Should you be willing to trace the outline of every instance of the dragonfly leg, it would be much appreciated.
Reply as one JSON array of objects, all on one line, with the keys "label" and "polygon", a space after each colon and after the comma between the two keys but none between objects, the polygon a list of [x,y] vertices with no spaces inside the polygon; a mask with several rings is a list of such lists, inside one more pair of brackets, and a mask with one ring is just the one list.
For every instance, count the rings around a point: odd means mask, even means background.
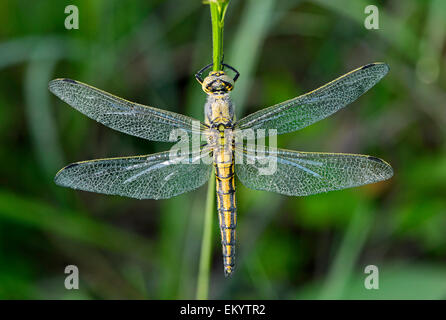
[{"label": "dragonfly leg", "polygon": [[233,79],[234,81],[234,82],[239,78],[240,74],[236,69],[229,65],[224,63],[222,63],[222,66],[226,67],[235,72],[236,74]]},{"label": "dragonfly leg", "polygon": [[[196,80],[201,84],[202,84],[204,80],[203,78],[203,74],[206,70],[210,69],[213,65],[213,63],[210,63],[198,71],[195,75]],[[230,70],[234,71],[236,75],[233,77],[234,82],[239,78],[240,74],[235,68],[229,65],[222,62],[222,66],[230,69]]]},{"label": "dragonfly leg", "polygon": [[204,67],[198,71],[195,75],[195,77],[200,84],[204,81],[203,76],[203,74],[205,71],[213,66],[213,63],[210,63],[210,64]]}]

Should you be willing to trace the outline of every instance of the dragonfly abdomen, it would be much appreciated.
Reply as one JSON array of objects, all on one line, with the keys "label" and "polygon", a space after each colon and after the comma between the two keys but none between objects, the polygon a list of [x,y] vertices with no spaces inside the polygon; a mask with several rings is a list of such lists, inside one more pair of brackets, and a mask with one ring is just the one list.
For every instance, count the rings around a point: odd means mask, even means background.
[{"label": "dragonfly abdomen", "polygon": [[216,154],[215,162],[216,187],[218,212],[219,218],[219,222],[221,233],[223,256],[223,260],[225,276],[231,275],[233,271],[235,263],[235,252],[236,234],[235,230],[236,226],[236,209],[235,188],[234,165],[232,154],[225,151],[221,151]]}]

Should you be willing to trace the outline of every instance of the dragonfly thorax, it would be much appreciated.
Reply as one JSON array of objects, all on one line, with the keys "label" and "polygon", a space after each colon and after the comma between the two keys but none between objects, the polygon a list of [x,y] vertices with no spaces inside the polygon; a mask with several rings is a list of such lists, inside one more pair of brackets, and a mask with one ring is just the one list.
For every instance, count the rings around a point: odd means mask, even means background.
[{"label": "dragonfly thorax", "polygon": [[208,95],[207,101],[204,108],[205,116],[205,121],[208,126],[216,129],[221,124],[228,128],[232,128],[233,123],[234,119],[234,107],[229,92],[224,94],[220,94]]}]

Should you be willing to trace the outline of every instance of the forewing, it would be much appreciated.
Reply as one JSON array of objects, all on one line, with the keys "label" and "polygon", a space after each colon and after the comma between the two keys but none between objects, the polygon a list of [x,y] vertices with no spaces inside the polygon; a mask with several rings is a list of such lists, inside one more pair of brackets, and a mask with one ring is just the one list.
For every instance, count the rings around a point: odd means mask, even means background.
[{"label": "forewing", "polygon": [[394,174],[390,165],[382,160],[371,156],[351,154],[323,153],[299,152],[280,149],[267,153],[256,155],[253,150],[236,148],[236,173],[241,182],[247,187],[258,190],[263,190],[293,196],[303,196],[364,185],[388,179]]},{"label": "forewing", "polygon": [[166,199],[196,189],[209,180],[212,166],[200,160],[208,153],[204,151],[197,156],[191,154],[186,157],[187,161],[169,157],[171,152],[164,152],[143,156],[103,159],[79,162],[68,165],[57,173],[54,181],[58,185],[86,191],[123,196],[141,199]]},{"label": "forewing", "polygon": [[[277,134],[281,134],[298,130],[329,116],[355,100],[372,87],[386,75],[389,70],[388,65],[383,63],[374,63],[356,69],[317,89],[301,96],[261,110],[249,115],[237,122],[236,129],[242,130],[247,129],[273,129],[277,130]],[[274,134],[270,130],[269,134]]]},{"label": "forewing", "polygon": [[[186,133],[190,136],[193,132],[199,134],[204,127],[198,120],[179,114],[131,102],[80,82],[69,79],[56,79],[49,82],[49,90],[65,102],[77,110],[91,118],[115,130],[146,139],[154,141],[178,141],[181,133]],[[180,130],[178,136],[176,135],[170,140],[171,131],[175,129]]]}]

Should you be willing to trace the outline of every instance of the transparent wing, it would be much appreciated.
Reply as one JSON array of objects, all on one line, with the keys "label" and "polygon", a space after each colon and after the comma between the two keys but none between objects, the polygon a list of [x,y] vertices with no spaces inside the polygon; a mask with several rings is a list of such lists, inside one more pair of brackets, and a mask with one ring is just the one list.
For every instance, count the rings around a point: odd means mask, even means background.
[{"label": "transparent wing", "polygon": [[176,135],[172,140],[169,139],[173,129],[183,130],[188,134],[196,133],[199,134],[203,129],[203,125],[198,120],[179,114],[131,102],[80,82],[69,79],[56,79],[49,82],[49,90],[65,102],[79,111],[91,118],[115,130],[146,139],[154,141],[177,141],[179,139]]},{"label": "transparent wing", "polygon": [[317,89],[301,96],[261,110],[249,115],[237,122],[236,129],[277,129],[277,134],[281,134],[298,130],[329,116],[355,100],[372,87],[388,73],[389,69],[388,64],[380,63],[373,63],[356,69]]},{"label": "transparent wing", "polygon": [[93,192],[118,195],[141,199],[166,199],[196,189],[209,180],[212,166],[200,160],[209,154],[204,148],[198,155],[189,154],[181,160],[180,156],[176,158],[170,157],[170,152],[163,152],[151,155],[93,160],[74,163],[67,166],[58,172],[55,178],[55,183],[61,186]]},{"label": "transparent wing", "polygon": [[253,189],[269,191],[292,196],[302,196],[363,185],[388,179],[394,174],[390,165],[382,160],[371,156],[351,154],[323,153],[299,152],[280,149],[267,153],[255,155],[253,150],[236,148],[235,170],[240,181],[246,186]]}]

